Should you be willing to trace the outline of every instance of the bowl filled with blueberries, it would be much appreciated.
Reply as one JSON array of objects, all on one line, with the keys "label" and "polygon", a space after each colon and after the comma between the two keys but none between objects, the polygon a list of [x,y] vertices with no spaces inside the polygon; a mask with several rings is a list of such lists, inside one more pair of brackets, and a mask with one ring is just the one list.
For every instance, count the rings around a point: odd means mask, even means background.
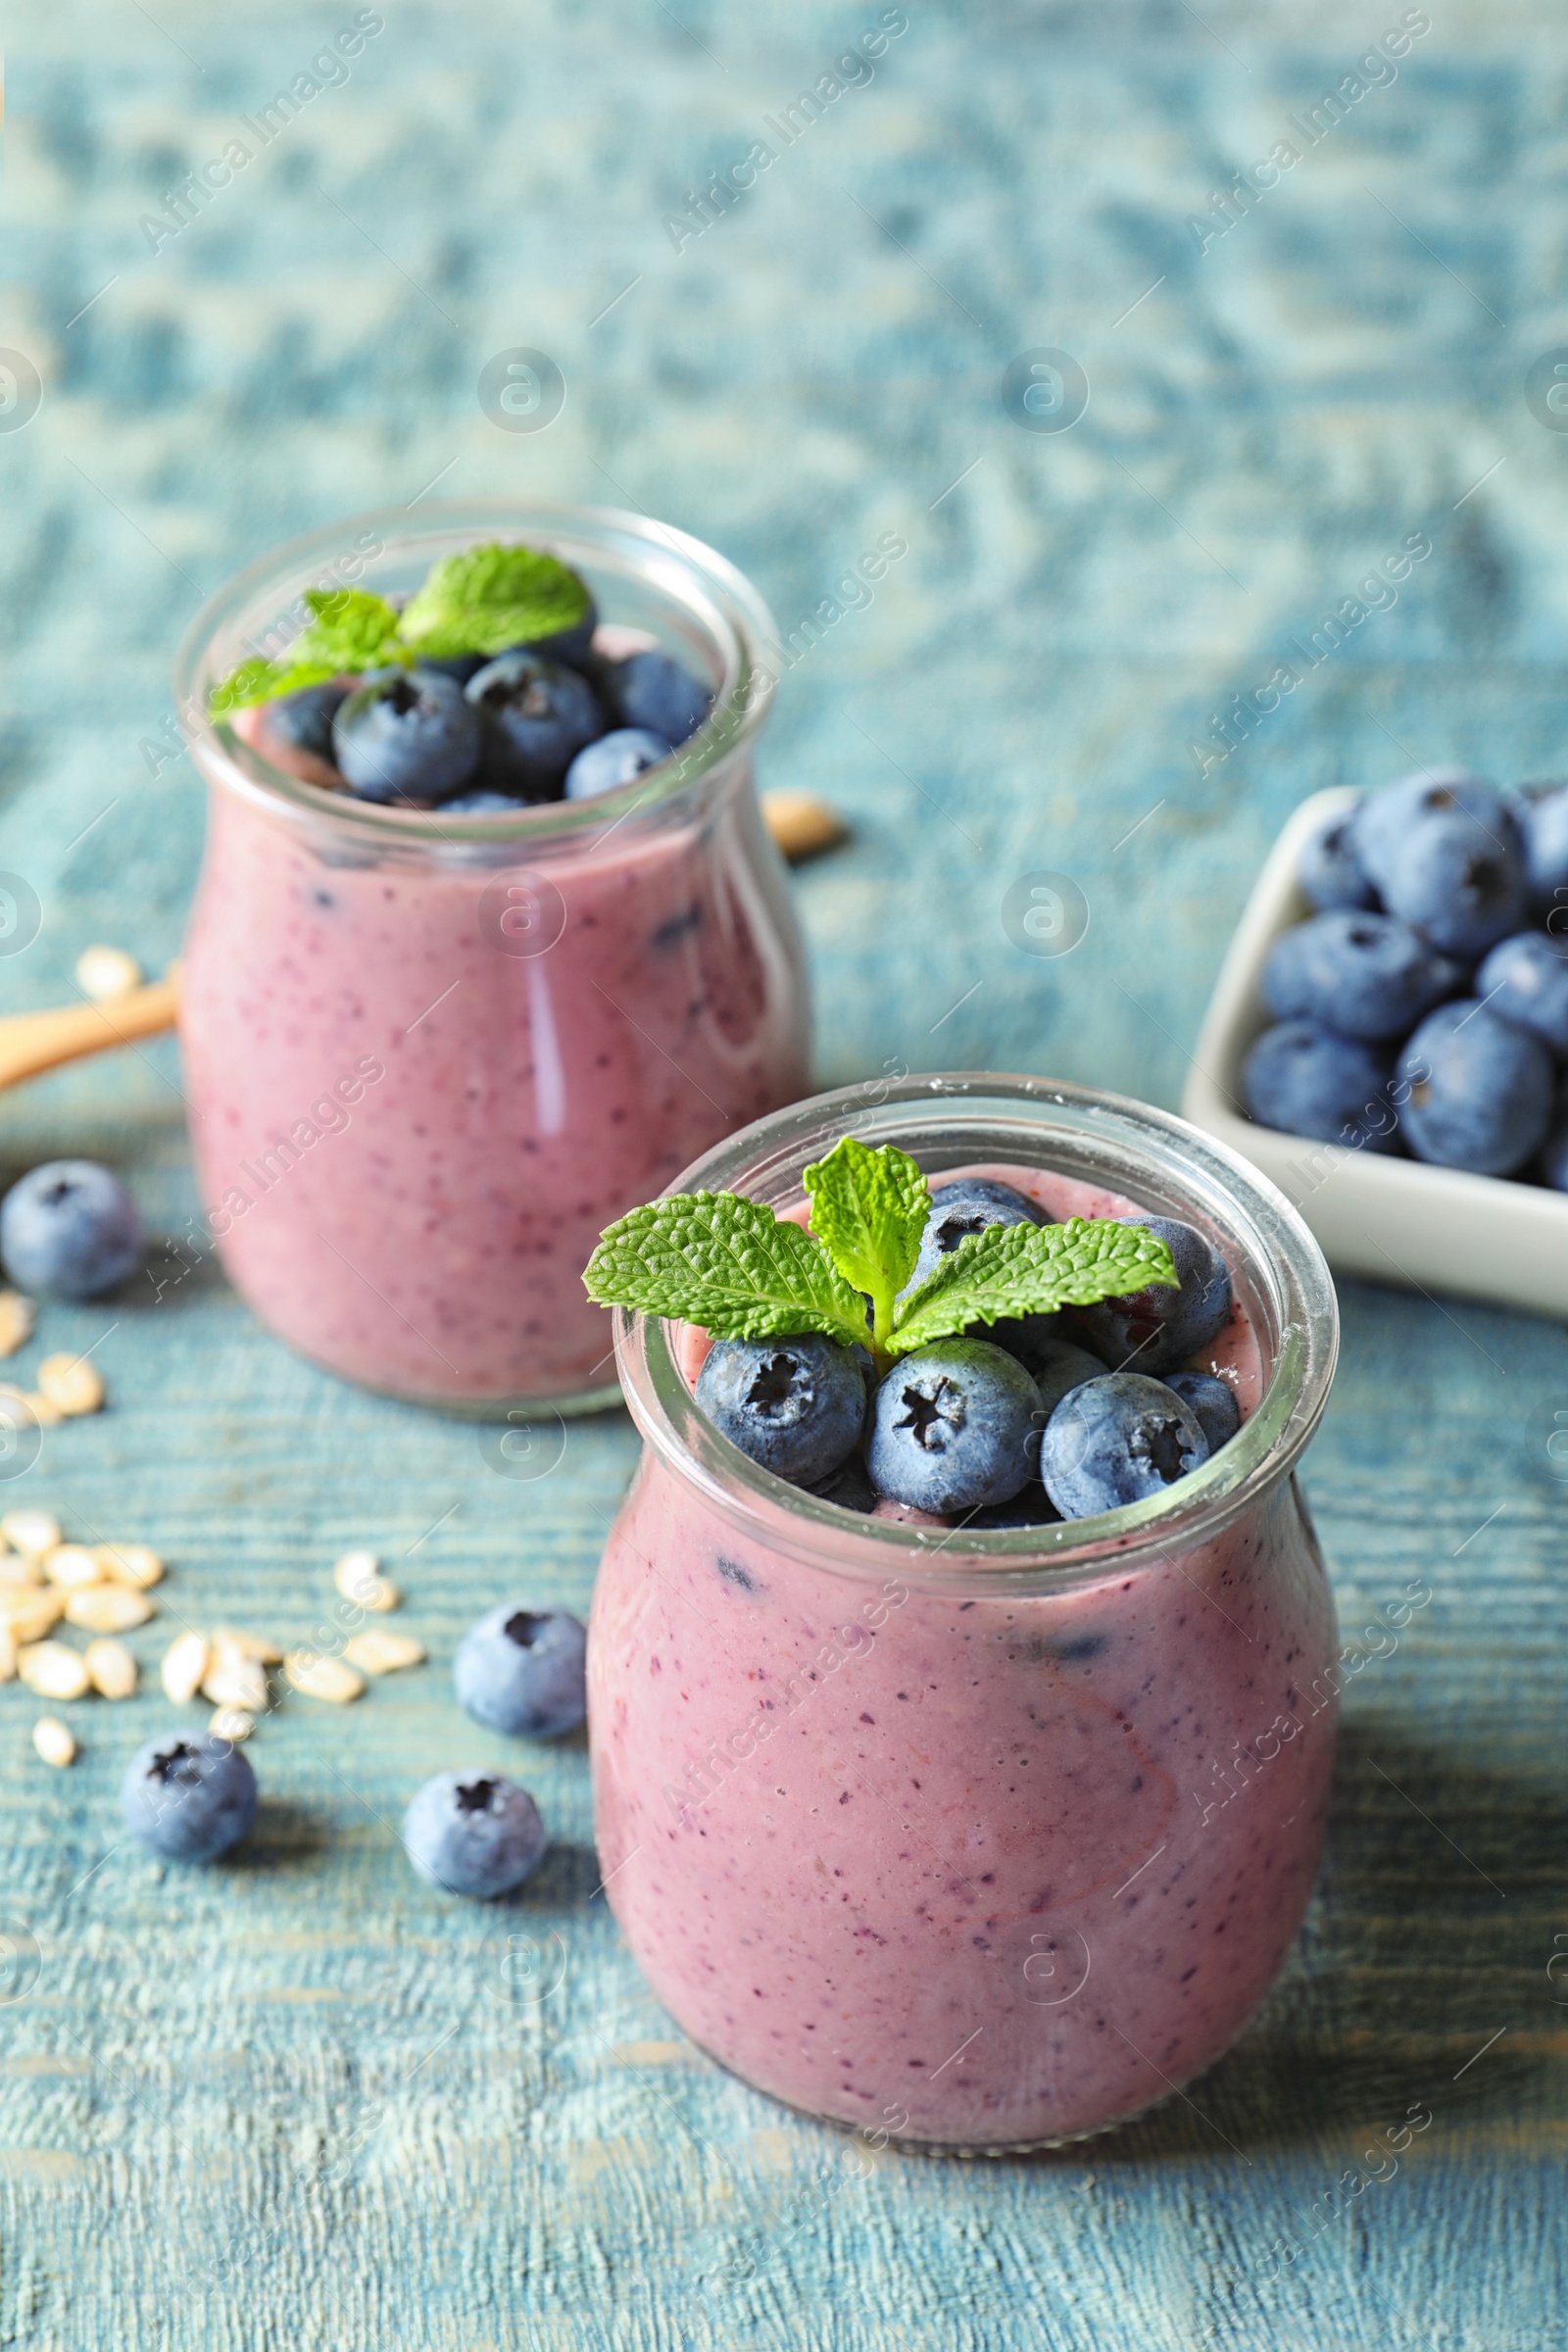
[{"label": "bowl filled with blueberries", "polygon": [[1423,769],[1372,792],[1334,788],[1299,807],[1271,853],[1233,941],[1200,1034],[1183,1102],[1186,1116],[1262,1167],[1299,1208],[1336,1269],[1413,1287],[1454,1291],[1540,1312],[1568,1313],[1568,782],[1538,782],[1505,791],[1462,769]]}]

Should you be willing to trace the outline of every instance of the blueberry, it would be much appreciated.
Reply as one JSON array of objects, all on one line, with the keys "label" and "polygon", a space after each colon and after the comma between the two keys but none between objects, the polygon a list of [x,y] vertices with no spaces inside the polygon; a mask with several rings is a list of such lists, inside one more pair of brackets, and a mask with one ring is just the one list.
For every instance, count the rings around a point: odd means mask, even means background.
[{"label": "blueberry", "polygon": [[1396,1152],[1395,1115],[1387,1097],[1393,1075],[1392,1057],[1387,1049],[1342,1038],[1310,1022],[1296,1019],[1264,1030],[1249,1051],[1242,1068],[1241,1091],[1250,1115],[1260,1124],[1306,1138],[1386,1152]]},{"label": "blueberry", "polygon": [[1034,1380],[1043,1411],[1048,1415],[1072,1389],[1087,1380],[1102,1377],[1108,1366],[1083,1347],[1068,1339],[1054,1337],[1044,1341],[1030,1353],[1022,1355],[1021,1359]]},{"label": "blueberry", "polygon": [[488,721],[481,772],[484,783],[535,802],[560,798],[564,777],[577,753],[605,733],[604,713],[589,682],[575,670],[531,654],[513,653],[499,657],[479,670],[465,690],[468,704]]},{"label": "blueberry", "polygon": [[585,1717],[585,1629],[576,1618],[564,1611],[533,1613],[523,1604],[509,1601],[490,1610],[465,1635],[454,1659],[454,1688],[461,1705],[478,1721],[509,1736],[553,1740],[575,1728]]},{"label": "blueberry", "polygon": [[1052,1221],[1040,1205],[1006,1183],[983,1178],[960,1178],[931,1190],[930,1209],[909,1290],[922,1283],[944,1257],[956,1251],[964,1238],[995,1226],[1041,1225]]},{"label": "blueberry", "polygon": [[1152,1373],[1184,1360],[1215,1337],[1230,1318],[1233,1289],[1224,1259],[1203,1235],[1186,1222],[1134,1212],[1115,1221],[1141,1226],[1170,1246],[1180,1286],[1177,1290],[1151,1286],[1133,1294],[1110,1298],[1074,1311],[1074,1319],[1087,1335],[1090,1347],[1115,1370],[1135,1360],[1139,1373]]},{"label": "blueberry", "polygon": [[1361,866],[1354,840],[1354,810],[1325,820],[1302,848],[1298,869],[1300,888],[1313,906],[1321,910],[1336,908],[1369,908],[1376,906],[1376,891]]},{"label": "blueberry", "polygon": [[453,1894],[478,1898],[493,1897],[521,1884],[535,1869],[547,1848],[547,1836],[535,1802],[528,1792],[505,1776],[450,1771],[434,1775],[416,1794],[404,1815],[403,1841],[412,1866],[428,1885]]},{"label": "blueberry", "polygon": [[1532,900],[1543,912],[1568,904],[1568,783],[1556,781],[1528,784],[1509,796],[1507,805],[1518,826],[1523,842],[1527,888]]},{"label": "blueberry", "polygon": [[358,797],[382,805],[432,806],[472,778],[480,757],[482,725],[455,681],[429,669],[380,671],[345,699],[333,721],[332,736],[334,760]]},{"label": "blueberry", "polygon": [[1568,1054],[1568,939],[1542,932],[1524,932],[1500,943],[1486,956],[1476,976],[1475,993],[1499,1017],[1517,1027],[1533,1032],[1559,1054]]},{"label": "blueberry", "polygon": [[1539,1170],[1543,1183],[1552,1189],[1568,1193],[1568,1097],[1560,1102],[1541,1151]]},{"label": "blueberry", "polygon": [[576,755],[565,776],[565,798],[582,799],[612,791],[635,779],[671,756],[671,746],[663,737],[642,728],[618,728],[599,738]]},{"label": "blueberry", "polygon": [[453,678],[461,685],[466,685],[494,659],[523,653],[554,662],[581,668],[589,660],[598,616],[592,603],[584,619],[570,628],[550,636],[504,648],[499,656],[480,654],[425,659],[423,664]]},{"label": "blueberry", "polygon": [[1365,1040],[1401,1039],[1424,1013],[1464,985],[1464,967],[1434,950],[1408,922],[1376,913],[1342,909],[1323,912],[1278,937],[1266,960],[1260,985],[1265,1004],[1277,1019],[1308,1019],[1347,1037]]},{"label": "blueberry", "polygon": [[879,1387],[873,1404],[867,1467],[880,1495],[930,1513],[949,1514],[1005,1501],[1019,1493],[1033,1474],[1041,1407],[1033,1381],[1014,1358],[989,1343],[962,1338],[938,1340],[896,1362]]},{"label": "blueberry", "polygon": [[1027,1527],[1057,1522],[1061,1516],[1038,1479],[1032,1479],[1017,1495],[1004,1502],[982,1507],[966,1515],[960,1523],[969,1530],[996,1530]]},{"label": "blueberry", "polygon": [[332,729],[336,714],[351,689],[334,681],[326,681],[279,698],[265,706],[266,724],[270,732],[280,744],[335,764]]},{"label": "blueberry", "polygon": [[136,1206],[119,1179],[99,1164],[84,1160],[60,1160],[37,1166],[11,1188],[0,1206],[0,1256],[13,1283],[35,1296],[81,1301],[106,1292],[135,1268],[142,1254],[143,1234]]},{"label": "blueberry", "polygon": [[820,1498],[860,1515],[868,1515],[876,1506],[877,1494],[858,1453],[853,1451],[840,1468],[824,1480],[813,1485],[810,1491]]},{"label": "blueberry", "polygon": [[1472,959],[1525,923],[1527,906],[1523,852],[1517,821],[1494,787],[1458,773],[1431,777],[1413,776],[1372,797],[1358,812],[1355,839],[1362,861],[1389,911],[1416,925],[1439,949]]},{"label": "blueberry", "polygon": [[1041,1477],[1051,1498],[1064,1519],[1079,1519],[1156,1495],[1202,1464],[1208,1450],[1201,1427],[1192,1408],[1163,1382],[1136,1373],[1118,1372],[1077,1388],[1055,1408],[1046,1427],[1041,1446]]},{"label": "blueberry", "polygon": [[712,700],[710,692],[667,655],[653,650],[634,653],[620,662],[609,664],[603,672],[606,697],[622,727],[648,729],[675,747],[687,740],[705,722]]},{"label": "blueberry", "polygon": [[857,1352],[817,1334],[787,1338],[714,1343],[703,1366],[695,1388],[696,1400],[719,1432],[760,1465],[797,1485],[814,1485],[831,1477],[858,1445],[864,1421],[867,1388]]},{"label": "blueberry", "polygon": [[486,788],[471,789],[441,805],[442,815],[477,813],[492,814],[514,813],[527,805],[514,796]]},{"label": "blueberry", "polygon": [[1552,1119],[1553,1074],[1549,1054],[1538,1038],[1508,1023],[1478,1002],[1460,1002],[1440,1006],[1413,1032],[1398,1059],[1398,1075],[1410,1087],[1400,1128],[1411,1150],[1421,1160],[1485,1174],[1507,1175],[1519,1169],[1543,1145]]},{"label": "blueberry", "polygon": [[121,1787],[122,1815],[129,1830],[154,1852],[175,1861],[208,1862],[236,1842],[251,1828],[259,1804],[256,1777],[246,1756],[230,1742],[203,1734],[173,1734],[148,1741],[134,1756]]},{"label": "blueberry", "polygon": [[1177,1371],[1165,1375],[1165,1383],[1190,1408],[1200,1423],[1210,1457],[1236,1435],[1241,1425],[1241,1408],[1234,1390],[1227,1382],[1209,1373],[1191,1371]]}]

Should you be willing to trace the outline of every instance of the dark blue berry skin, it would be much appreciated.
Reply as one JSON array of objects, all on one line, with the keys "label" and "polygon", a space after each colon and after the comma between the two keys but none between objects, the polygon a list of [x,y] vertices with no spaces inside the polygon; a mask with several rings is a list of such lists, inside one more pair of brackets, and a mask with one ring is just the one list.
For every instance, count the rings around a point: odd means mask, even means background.
[{"label": "dark blue berry skin", "polygon": [[1043,1411],[1048,1415],[1071,1389],[1090,1379],[1103,1377],[1107,1364],[1071,1339],[1054,1336],[1020,1358],[1034,1380]]},{"label": "dark blue berry skin", "polygon": [[578,671],[534,654],[505,654],[479,670],[464,689],[468,705],[487,721],[480,781],[532,802],[561,798],[565,773],[579,752],[606,732],[604,713],[590,684]]},{"label": "dark blue berry skin", "polygon": [[553,1740],[572,1730],[585,1718],[585,1631],[578,1619],[563,1611],[532,1613],[523,1603],[508,1602],[493,1608],[465,1635],[454,1659],[454,1689],[460,1704],[476,1720],[508,1736]]},{"label": "dark blue berry skin", "polygon": [[866,1385],[858,1353],[820,1335],[808,1334],[776,1339],[715,1342],[706,1359],[695,1387],[696,1401],[720,1433],[760,1465],[796,1485],[815,1486],[832,1477],[858,1444],[865,1418]]},{"label": "dark blue berry skin", "polygon": [[482,725],[455,681],[427,669],[380,671],[345,699],[332,724],[333,760],[357,797],[382,805],[424,807],[435,806],[467,784],[477,770],[482,739]]},{"label": "dark blue berry skin", "polygon": [[1305,1019],[1351,1038],[1377,1042],[1403,1037],[1430,1008],[1464,986],[1465,967],[1433,949],[1409,923],[1369,911],[1326,911],[1282,934],[1275,942],[1265,962],[1260,989],[1265,1003],[1277,1020]]},{"label": "dark blue berry skin", "polygon": [[874,1399],[866,1460],[872,1483],[882,1496],[933,1514],[950,1515],[1010,1500],[1034,1475],[1040,1418],[1039,1396],[1030,1377],[1012,1356],[985,1342],[962,1338],[939,1340],[898,1360],[881,1383]]},{"label": "dark blue berry skin", "polygon": [[1164,1376],[1165,1383],[1191,1409],[1200,1423],[1210,1457],[1235,1436],[1241,1425],[1241,1410],[1235,1392],[1228,1383],[1211,1374],[1194,1371],[1175,1371]]},{"label": "dark blue berry skin", "polygon": [[858,1452],[854,1452],[829,1478],[814,1485],[809,1491],[822,1499],[860,1515],[867,1515],[874,1509],[878,1496]]},{"label": "dark blue berry skin", "polygon": [[442,815],[477,813],[490,814],[514,813],[527,805],[515,796],[485,788],[467,790],[442,805]]},{"label": "dark blue berry skin", "polygon": [[1552,1189],[1568,1193],[1568,1099],[1560,1102],[1541,1151],[1539,1172],[1543,1183]]},{"label": "dark blue berry skin", "polygon": [[135,1755],[121,1786],[122,1815],[129,1831],[152,1851],[169,1859],[204,1864],[231,1846],[251,1829],[259,1802],[255,1774],[246,1756],[230,1743],[204,1734],[174,1733],[148,1741]]},{"label": "dark blue berry skin", "polygon": [[592,602],[583,620],[571,628],[544,638],[502,649],[501,657],[477,654],[427,660],[423,665],[448,675],[464,686],[492,661],[513,654],[529,654],[549,662],[579,668],[590,661],[593,635],[599,618]]},{"label": "dark blue berry skin", "polygon": [[414,1870],[430,1886],[451,1894],[481,1899],[492,1897],[518,1886],[532,1874],[547,1848],[548,1838],[535,1802],[527,1791],[503,1775],[449,1771],[434,1776],[416,1793],[404,1815],[403,1841]]},{"label": "dark blue berry skin", "polygon": [[1063,1519],[1081,1519],[1156,1495],[1202,1464],[1209,1452],[1197,1414],[1164,1383],[1137,1373],[1113,1373],[1074,1390],[1053,1412],[1042,1438],[1040,1467],[1045,1489]]},{"label": "dark blue berry skin", "polygon": [[1387,910],[1417,926],[1438,949],[1473,962],[1499,940],[1524,927],[1528,910],[1523,849],[1517,822],[1499,793],[1480,780],[1456,775],[1426,778],[1417,775],[1371,797],[1358,811],[1355,837],[1359,854]]},{"label": "dark blue berry skin", "polygon": [[1016,1495],[1005,1502],[982,1507],[966,1515],[961,1523],[965,1529],[979,1531],[1022,1528],[1058,1522],[1061,1516],[1038,1479],[1034,1479]]},{"label": "dark blue berry skin", "polygon": [[1525,932],[1500,943],[1487,956],[1476,976],[1474,993],[1496,1016],[1536,1035],[1559,1055],[1568,1054],[1568,937],[1559,938],[1544,932]]},{"label": "dark blue berry skin", "polygon": [[1041,1225],[1052,1221],[1044,1209],[1010,1185],[991,1179],[966,1178],[934,1187],[930,1194],[930,1209],[916,1264],[906,1291],[912,1291],[932,1273],[942,1258],[956,1251],[964,1238],[995,1226]]},{"label": "dark blue berry skin", "polygon": [[621,727],[646,729],[677,747],[695,733],[707,718],[711,701],[709,691],[664,653],[651,650],[632,654],[622,661],[607,665],[603,673],[605,696]]},{"label": "dark blue berry skin", "polygon": [[618,728],[599,738],[576,755],[566,773],[564,795],[569,800],[590,798],[617,789],[656,766],[671,756],[671,747],[663,737],[641,728]]},{"label": "dark blue berry skin", "polygon": [[1112,1368],[1127,1366],[1147,1375],[1183,1362],[1223,1329],[1231,1313],[1232,1288],[1225,1260],[1201,1233],[1184,1221],[1132,1213],[1115,1221],[1142,1227],[1170,1246],[1180,1290],[1152,1286],[1073,1310],[1074,1320],[1086,1335],[1090,1348]]},{"label": "dark blue berry skin", "polygon": [[1354,840],[1354,810],[1326,820],[1303,846],[1298,871],[1301,891],[1319,911],[1339,908],[1361,909],[1376,907],[1376,890],[1361,866]]},{"label": "dark blue berry skin", "polygon": [[1264,1030],[1250,1050],[1242,1066],[1241,1091],[1250,1116],[1263,1125],[1302,1137],[1384,1153],[1396,1152],[1396,1113],[1388,1097],[1393,1078],[1393,1056],[1386,1048],[1342,1038],[1315,1024],[1295,1019]]},{"label": "dark blue berry skin", "polygon": [[[1536,911],[1544,914],[1568,907],[1568,783],[1556,781],[1528,784],[1509,796],[1507,805],[1518,826],[1523,842],[1527,888]],[[1568,913],[1563,913],[1559,928],[1568,927]]]},{"label": "dark blue berry skin", "polygon": [[1426,1018],[1408,1040],[1398,1061],[1398,1076],[1410,1089],[1400,1119],[1401,1133],[1415,1156],[1432,1163],[1492,1175],[1512,1175],[1539,1151],[1548,1132],[1553,1107],[1553,1072],[1550,1054],[1537,1037],[1502,1020],[1478,1001],[1444,1004]]},{"label": "dark blue berry skin", "polygon": [[13,1283],[34,1297],[78,1300],[95,1298],[115,1286],[139,1264],[144,1247],[140,1218],[128,1192],[111,1172],[90,1160],[61,1160],[38,1165],[10,1189],[0,1208],[0,1256]]},{"label": "dark blue berry skin", "polygon": [[281,744],[335,764],[332,729],[336,713],[347,699],[350,688],[329,680],[277,699],[266,706],[266,727]]}]

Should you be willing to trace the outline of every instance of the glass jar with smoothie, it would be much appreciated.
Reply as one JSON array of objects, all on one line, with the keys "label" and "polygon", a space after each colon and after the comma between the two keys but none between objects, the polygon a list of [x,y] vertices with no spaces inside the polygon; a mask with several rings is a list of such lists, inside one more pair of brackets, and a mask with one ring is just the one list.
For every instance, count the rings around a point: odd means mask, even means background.
[{"label": "glass jar with smoothie", "polygon": [[[1155,1491],[1118,1507],[1058,1518],[1051,1500],[948,1518],[861,1493],[854,1509],[788,1482],[722,1436],[694,1394],[708,1340],[688,1324],[616,1309],[618,1368],[645,1452],[609,1543],[594,1598],[587,1666],[597,1838],[610,1902],[650,1985],[694,2041],[749,2082],[813,2117],[918,2145],[984,2153],[1060,2142],[1129,2119],[1191,2081],[1236,2039],[1281,1969],[1303,1917],[1324,1838],[1335,1736],[1338,1642],[1324,1564],[1293,1470],[1324,1408],[1337,1349],[1337,1308],[1325,1262],[1302,1221],[1255,1170],[1172,1115],[1048,1080],[960,1075],[841,1091],[766,1118],[698,1160],[677,1190],[739,1194],[803,1223],[803,1175],[844,1133],[910,1154],[937,1192],[965,1176],[1023,1198],[1044,1220],[1155,1217],[1196,1231],[1224,1291],[1175,1384],[1230,1392],[1229,1421],[1149,1481]],[[1051,1331],[1101,1348],[1107,1364],[1162,1361],[1131,1319],[1074,1310]],[[1080,1388],[1042,1416],[1049,1449]],[[1169,1390],[1170,1426],[1192,1431]]]},{"label": "glass jar with smoothie", "polygon": [[[181,1029],[199,1190],[228,1277],[263,1320],[303,1354],[353,1381],[435,1408],[493,1418],[590,1408],[616,1398],[607,1322],[581,1293],[580,1268],[605,1222],[672,1181],[694,1155],[803,1091],[809,1039],[803,952],[783,871],[755,803],[751,758],[778,671],[770,616],[746,579],[695,539],[635,516],[580,508],[490,501],[375,513],[293,543],[239,575],[205,608],[182,648],[175,687],[194,760],[212,789],[208,850],[186,948]],[[522,661],[432,658],[409,679],[356,661],[312,694],[211,715],[214,692],[248,661],[286,664],[313,609],[370,591],[407,619],[435,564],[527,547],[560,560],[592,596],[585,620]],[[349,689],[365,676],[360,743],[432,713],[439,791],[412,795],[339,774]],[[548,771],[526,765],[564,711],[574,728]],[[473,773],[464,732],[482,720],[488,761]],[[658,697],[671,688],[692,707],[666,722]],[[632,656],[641,657],[643,703],[631,695]]]}]

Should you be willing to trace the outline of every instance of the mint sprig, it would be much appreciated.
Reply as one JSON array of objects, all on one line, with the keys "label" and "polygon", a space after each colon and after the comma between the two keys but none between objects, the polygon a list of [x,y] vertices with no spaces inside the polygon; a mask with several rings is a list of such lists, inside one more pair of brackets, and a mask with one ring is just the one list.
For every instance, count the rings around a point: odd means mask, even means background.
[{"label": "mint sprig", "polygon": [[1070,1218],[1058,1224],[989,1228],[962,1241],[914,1291],[898,1297],[913,1268],[930,1209],[927,1182],[914,1161],[891,1146],[872,1152],[847,1136],[804,1174],[810,1200],[811,1233],[740,1195],[704,1193],[675,1197],[639,1207],[604,1232],[583,1275],[586,1290],[599,1302],[703,1325],[717,1339],[763,1339],[817,1331],[846,1345],[868,1344],[880,1371],[908,1351],[975,1324],[1089,1303],[1152,1287],[1179,1287],[1169,1246],[1143,1228],[1105,1219]]},{"label": "mint sprig", "polygon": [[211,693],[210,708],[214,716],[273,700],[339,675],[436,659],[494,655],[575,626],[591,611],[590,593],[575,571],[542,551],[494,543],[466,550],[437,564],[402,613],[382,597],[362,589],[307,590],[304,600],[314,616],[276,662],[257,657],[242,663]]}]

